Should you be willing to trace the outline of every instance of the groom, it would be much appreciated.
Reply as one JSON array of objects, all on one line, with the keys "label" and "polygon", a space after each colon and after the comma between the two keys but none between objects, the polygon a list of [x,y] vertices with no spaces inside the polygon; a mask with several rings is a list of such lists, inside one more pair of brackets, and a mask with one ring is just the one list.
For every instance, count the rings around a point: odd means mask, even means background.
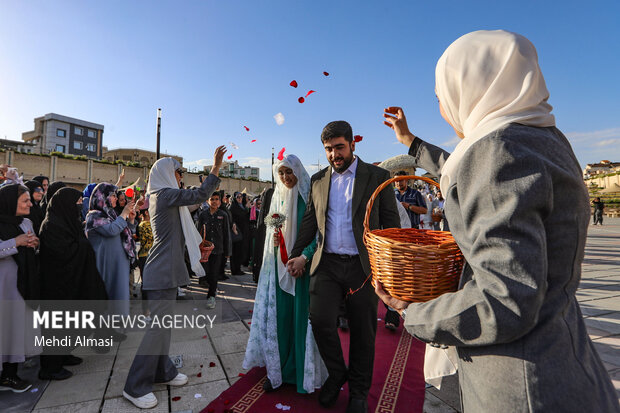
[{"label": "groom", "polygon": [[[314,240],[318,231],[318,246],[311,265],[310,298],[310,318],[315,339],[329,375],[321,390],[319,401],[323,407],[330,407],[336,403],[342,385],[348,380],[350,396],[347,413],[367,412],[367,396],[372,383],[377,315],[377,299],[370,282],[354,294],[347,296],[347,292],[358,289],[370,273],[370,266],[367,249],[363,243],[363,221],[368,200],[376,188],[390,177],[388,171],[366,163],[354,155],[355,146],[351,126],[346,121],[334,121],[326,125],[320,137],[330,166],[312,176],[310,197],[296,242],[291,252],[288,264],[289,272],[294,276],[301,275],[307,259],[301,254],[304,248]],[[387,186],[375,200],[370,219],[370,229],[387,228],[400,228],[400,221],[393,190]],[[350,330],[349,369],[345,364],[336,324],[342,302],[345,298]]]}]

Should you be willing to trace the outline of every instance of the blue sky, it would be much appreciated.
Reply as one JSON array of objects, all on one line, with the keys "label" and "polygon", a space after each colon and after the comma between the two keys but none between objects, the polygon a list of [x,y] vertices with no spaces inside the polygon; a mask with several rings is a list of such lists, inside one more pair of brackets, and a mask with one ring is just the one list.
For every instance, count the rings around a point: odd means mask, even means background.
[{"label": "blue sky", "polygon": [[[33,118],[53,112],[106,125],[103,144],[110,148],[137,147],[154,150],[156,108],[163,108],[162,150],[183,156],[189,168],[210,163],[215,145],[233,142],[240,147],[232,155],[241,163],[261,167],[261,178],[268,179],[271,147],[299,155],[310,171],[317,170],[310,164],[327,164],[319,138],[322,127],[331,120],[344,119],[351,123],[355,133],[365,136],[355,152],[366,161],[379,161],[406,151],[382,123],[382,108],[393,104],[404,107],[413,133],[450,151],[455,146],[455,134],[439,115],[434,92],[434,70],[437,59],[451,42],[467,32],[482,29],[505,29],[523,34],[536,45],[558,126],[569,138],[582,166],[605,159],[620,161],[620,1],[575,2],[496,1],[393,1],[179,1],[0,1],[0,136],[19,141],[22,132],[33,130]],[[311,89],[317,91],[301,105],[296,100]],[[281,111],[286,121],[279,127],[272,117]],[[297,90],[289,86],[291,79],[299,83]]]}]

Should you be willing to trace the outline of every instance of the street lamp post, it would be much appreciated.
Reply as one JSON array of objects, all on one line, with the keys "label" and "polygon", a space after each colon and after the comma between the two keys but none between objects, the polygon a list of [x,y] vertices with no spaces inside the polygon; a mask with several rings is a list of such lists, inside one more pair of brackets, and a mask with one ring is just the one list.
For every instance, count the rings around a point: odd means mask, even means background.
[{"label": "street lamp post", "polygon": [[156,137],[157,141],[156,146],[156,159],[157,161],[160,157],[160,142],[161,122],[161,108],[158,108],[157,113],[157,120]]}]

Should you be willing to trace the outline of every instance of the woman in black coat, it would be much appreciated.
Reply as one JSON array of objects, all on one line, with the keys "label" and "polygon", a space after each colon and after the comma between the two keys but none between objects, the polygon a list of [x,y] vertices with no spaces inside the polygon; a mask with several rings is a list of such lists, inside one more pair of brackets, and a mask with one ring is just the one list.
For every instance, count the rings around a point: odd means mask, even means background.
[{"label": "woman in black coat", "polygon": [[[40,228],[40,256],[42,287],[40,296],[44,300],[107,300],[105,286],[97,269],[95,253],[83,230],[81,221],[82,193],[76,189],[65,187],[58,190],[49,202],[45,218]],[[63,368],[63,365],[76,365],[82,362],[80,358],[70,355],[55,355],[43,354],[41,358],[41,370],[38,377],[48,380],[62,380],[72,376],[71,372]]]}]

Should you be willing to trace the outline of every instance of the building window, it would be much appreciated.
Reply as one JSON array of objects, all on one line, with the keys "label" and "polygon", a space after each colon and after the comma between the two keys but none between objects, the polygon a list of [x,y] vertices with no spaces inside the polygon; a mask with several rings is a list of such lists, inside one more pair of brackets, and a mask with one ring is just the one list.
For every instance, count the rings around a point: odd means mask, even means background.
[{"label": "building window", "polygon": [[74,127],[74,130],[76,135],[81,135],[79,136],[83,135],[83,129],[80,127]]},{"label": "building window", "polygon": [[252,175],[257,175],[258,171],[257,169],[252,169]]},{"label": "building window", "polygon": [[65,153],[65,146],[63,145],[59,145],[57,144],[55,148],[55,151],[63,153]]},{"label": "building window", "polygon": [[74,141],[74,149],[81,150],[83,149],[83,145],[81,141]]},{"label": "building window", "polygon": [[245,170],[241,169],[243,170],[240,170],[240,175],[245,175]]},{"label": "building window", "polygon": [[59,137],[64,137],[62,138],[66,137],[66,130],[62,129],[57,129],[56,136]]},{"label": "building window", "polygon": [[96,150],[96,145],[94,144],[87,144],[87,150],[91,152],[95,152]]},{"label": "building window", "polygon": [[88,132],[87,133],[89,138],[95,138],[95,131],[93,130],[88,130]]}]

